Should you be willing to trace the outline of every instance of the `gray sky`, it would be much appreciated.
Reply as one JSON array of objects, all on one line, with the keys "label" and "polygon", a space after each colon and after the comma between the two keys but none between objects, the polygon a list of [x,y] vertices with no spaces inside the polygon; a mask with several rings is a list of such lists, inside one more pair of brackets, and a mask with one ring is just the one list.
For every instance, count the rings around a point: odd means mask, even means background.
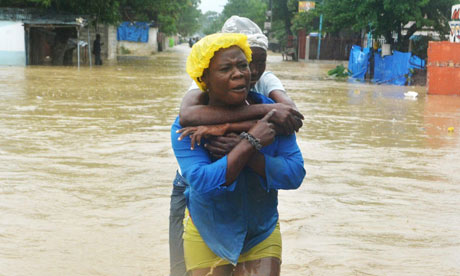
[{"label": "gray sky", "polygon": [[203,14],[211,10],[211,11],[222,12],[223,8],[227,2],[227,0],[201,0],[201,3],[199,7],[202,11]]}]

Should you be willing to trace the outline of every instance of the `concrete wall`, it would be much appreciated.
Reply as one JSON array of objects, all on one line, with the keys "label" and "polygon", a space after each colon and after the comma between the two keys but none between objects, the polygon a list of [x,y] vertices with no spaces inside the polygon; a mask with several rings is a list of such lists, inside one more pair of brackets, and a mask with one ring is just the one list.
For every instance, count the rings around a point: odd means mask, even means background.
[{"label": "concrete wall", "polygon": [[[128,55],[149,56],[158,51],[158,45],[157,40],[158,28],[149,28],[149,39],[148,43],[141,43],[125,41],[117,41],[117,26],[99,24],[97,32],[93,26],[89,27],[89,38],[91,49],[97,33],[101,35],[101,41],[103,44],[101,48],[101,59],[109,61],[115,61],[118,55],[123,55],[121,47],[130,51]],[[85,50],[81,49],[81,65],[87,65],[89,61],[88,53],[85,54]],[[80,34],[80,39],[88,42],[88,27],[86,27],[81,29]],[[77,64],[77,50],[74,53],[74,64]],[[91,55],[93,65],[95,61],[94,55]]]},{"label": "concrete wall", "polygon": [[428,94],[439,94],[460,95],[460,43],[454,43],[447,41],[437,42],[430,40],[428,50],[428,61],[427,65],[428,71],[427,77],[428,87]]},{"label": "concrete wall", "polygon": [[25,38],[24,31],[24,27],[22,22],[0,21],[0,65],[15,65],[26,66]]},{"label": "concrete wall", "polygon": [[[157,39],[158,29],[150,27],[149,30],[149,39],[147,43],[134,42],[128,41],[118,41],[117,50],[118,55],[130,55],[147,56],[152,54],[158,51],[158,46]],[[115,28],[109,30],[109,37],[114,36],[116,41],[116,32],[117,28],[113,27]]]},{"label": "concrete wall", "polygon": [[107,30],[107,59],[110,60],[116,60],[117,56],[117,49],[118,45],[117,36],[117,27],[110,25]]}]

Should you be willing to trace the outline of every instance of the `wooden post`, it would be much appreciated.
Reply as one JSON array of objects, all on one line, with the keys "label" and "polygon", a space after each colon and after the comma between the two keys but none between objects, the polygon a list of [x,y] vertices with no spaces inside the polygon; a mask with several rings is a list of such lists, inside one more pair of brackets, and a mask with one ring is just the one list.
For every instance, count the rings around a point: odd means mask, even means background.
[{"label": "wooden post", "polygon": [[88,45],[89,59],[89,63],[91,69],[92,67],[92,56],[91,47],[90,32],[90,28],[89,24],[87,25],[88,31]]}]

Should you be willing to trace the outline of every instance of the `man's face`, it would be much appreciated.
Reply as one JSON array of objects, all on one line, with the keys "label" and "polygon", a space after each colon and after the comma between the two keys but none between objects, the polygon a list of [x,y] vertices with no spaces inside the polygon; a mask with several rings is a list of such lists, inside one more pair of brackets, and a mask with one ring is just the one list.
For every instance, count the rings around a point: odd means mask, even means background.
[{"label": "man's face", "polygon": [[251,87],[253,87],[260,78],[264,72],[266,68],[267,51],[262,48],[256,47],[251,47],[252,53],[252,60],[249,66],[250,66],[251,74]]}]

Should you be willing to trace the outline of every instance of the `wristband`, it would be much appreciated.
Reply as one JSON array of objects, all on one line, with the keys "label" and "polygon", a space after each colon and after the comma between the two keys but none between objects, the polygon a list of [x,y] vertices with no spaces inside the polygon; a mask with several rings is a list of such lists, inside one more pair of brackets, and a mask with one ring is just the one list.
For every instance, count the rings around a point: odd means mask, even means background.
[{"label": "wristband", "polygon": [[260,142],[260,140],[256,138],[252,135],[246,132],[242,132],[240,135],[240,137],[245,139],[257,150],[263,149],[261,148],[263,147],[262,144]]}]

